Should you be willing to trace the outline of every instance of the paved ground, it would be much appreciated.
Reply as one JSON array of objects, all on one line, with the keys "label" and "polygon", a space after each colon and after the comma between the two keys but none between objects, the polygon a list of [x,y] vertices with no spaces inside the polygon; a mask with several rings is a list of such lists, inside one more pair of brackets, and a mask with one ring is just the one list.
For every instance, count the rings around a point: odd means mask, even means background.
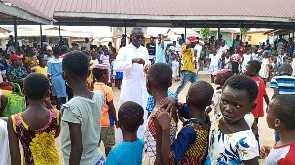
[{"label": "paved ground", "polygon": [[[272,146],[274,143],[274,135],[273,130],[269,129],[266,122],[266,118],[264,117],[259,119],[259,126],[258,124],[259,129],[260,139],[261,146],[265,145]],[[204,71],[200,71],[202,72],[199,72],[199,78],[200,80],[204,80],[208,82],[210,82],[210,75],[206,74],[208,72]],[[118,110],[120,91],[121,90],[114,89],[114,94],[115,98],[114,102],[115,104],[116,110]],[[188,83],[184,90],[179,94],[179,97],[180,101],[184,102],[188,88],[189,88],[190,84]],[[59,151],[60,152],[61,162],[63,162],[62,155],[60,148],[60,137],[56,139],[56,143]],[[179,84],[179,82],[173,82],[173,84],[169,90],[173,91],[177,91],[176,90]],[[268,88],[267,87],[267,92],[269,97],[271,97],[273,93],[272,89]],[[260,164],[265,164],[265,161],[263,160],[259,160]],[[100,149],[103,151],[104,151],[103,147],[101,145]],[[179,122],[179,128],[181,128],[181,124]],[[216,87],[213,83],[214,88]]]}]

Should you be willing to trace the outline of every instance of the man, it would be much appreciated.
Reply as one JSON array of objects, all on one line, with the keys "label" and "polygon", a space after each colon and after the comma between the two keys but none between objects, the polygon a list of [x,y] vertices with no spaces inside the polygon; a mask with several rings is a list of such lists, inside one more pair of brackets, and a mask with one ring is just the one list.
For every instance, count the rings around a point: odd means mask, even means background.
[{"label": "man", "polygon": [[[270,83],[270,87],[273,88],[274,93],[272,97],[272,99],[279,95],[295,95],[295,86],[294,88],[295,81],[295,77],[292,76],[293,69],[292,68],[290,64],[282,64],[280,67],[280,71],[278,76],[273,77]],[[280,137],[277,131],[275,131],[275,140],[276,142],[280,141]]]},{"label": "man", "polygon": [[231,46],[235,49],[237,49],[241,42],[240,37],[240,35],[237,35],[235,40],[233,42],[233,46]]},{"label": "man", "polygon": [[61,35],[60,37],[60,40],[58,42],[59,47],[63,47],[61,46],[66,45],[66,43],[63,39]]},{"label": "man", "polygon": [[150,42],[146,44],[146,47],[148,51],[149,55],[149,59],[151,60],[155,57],[156,53],[156,51],[155,38],[154,37],[150,37]]},{"label": "man", "polygon": [[112,42],[109,42],[108,45],[109,49],[109,53],[112,54],[116,54],[116,47],[115,49],[112,45]]},{"label": "man", "polygon": [[83,46],[84,50],[89,51],[90,51],[91,45],[92,40],[90,43],[89,38],[85,38],[85,43],[83,43]]},{"label": "man", "polygon": [[45,61],[49,61],[52,57],[53,58],[52,54],[53,56],[53,51],[51,46],[47,46],[46,49],[46,55],[45,53],[44,58],[47,60]]},{"label": "man", "polygon": [[[147,104],[148,94],[146,88],[146,79],[143,73],[147,71],[147,65],[149,58],[148,51],[145,47],[141,46],[142,42],[144,39],[144,31],[140,28],[137,27],[132,29],[130,37],[133,40],[130,44],[120,49],[117,56],[116,60],[114,63],[114,70],[124,72],[122,83],[120,99],[120,105],[127,101],[132,101],[137,103],[141,105],[145,110]],[[145,127],[145,123],[144,124],[140,126],[137,132],[137,137],[143,137]],[[122,135],[121,129],[118,129],[118,135],[117,137],[119,142],[123,140]],[[147,111],[145,111],[144,117],[144,121],[146,122],[147,118]]]},{"label": "man", "polygon": [[181,53],[182,48],[185,44],[184,45],[184,41],[181,37],[178,41],[178,45],[177,45],[175,50],[177,55],[178,55],[179,67],[178,71],[179,69],[179,75],[181,75],[182,60],[182,51]]},{"label": "man", "polygon": [[182,53],[183,65],[181,71],[182,71],[181,76],[181,82],[178,88],[177,89],[176,94],[178,95],[188,82],[189,80],[192,84],[193,83],[197,80],[198,76],[196,73],[196,70],[194,62],[194,53],[193,49],[195,46],[196,41],[197,41],[195,36],[192,36],[189,38],[190,42],[188,43],[186,43],[186,45],[182,47]]},{"label": "man", "polygon": [[165,53],[164,48],[164,38],[163,34],[159,34],[158,37],[158,42],[156,46],[156,63],[160,62],[165,63],[166,63]]}]

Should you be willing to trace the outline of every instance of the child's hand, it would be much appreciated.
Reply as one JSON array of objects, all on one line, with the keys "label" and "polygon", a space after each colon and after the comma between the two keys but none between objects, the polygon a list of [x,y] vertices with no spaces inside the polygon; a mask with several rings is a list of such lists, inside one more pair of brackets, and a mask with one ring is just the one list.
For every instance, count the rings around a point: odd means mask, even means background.
[{"label": "child's hand", "polygon": [[173,97],[167,97],[161,100],[159,109],[166,108],[166,111],[170,113],[171,109],[175,107],[177,103],[177,102],[176,98],[172,96]]},{"label": "child's hand", "polygon": [[263,160],[264,159],[269,155],[271,148],[272,147],[267,146],[263,146],[261,147],[260,156]]},{"label": "child's hand", "polygon": [[156,111],[156,115],[155,115],[157,120],[159,124],[162,128],[162,130],[170,130],[170,125],[171,119],[168,115],[165,109],[163,108],[161,109],[159,109],[157,113]]}]

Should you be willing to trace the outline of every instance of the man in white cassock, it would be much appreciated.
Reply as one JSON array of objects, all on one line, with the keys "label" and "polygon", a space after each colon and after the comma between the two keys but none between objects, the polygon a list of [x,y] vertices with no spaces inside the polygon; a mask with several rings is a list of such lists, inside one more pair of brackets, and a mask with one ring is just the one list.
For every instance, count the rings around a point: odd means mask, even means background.
[{"label": "man in white cassock", "polygon": [[[147,116],[148,114],[146,110],[148,95],[146,87],[146,78],[144,73],[147,69],[147,65],[149,60],[149,56],[148,51],[145,47],[141,46],[144,40],[144,31],[140,28],[137,27],[132,29],[130,37],[132,41],[130,44],[120,49],[114,63],[114,70],[118,72],[120,71],[123,72],[123,77],[121,90],[120,101],[120,106],[127,101],[131,101],[135,102],[139,104],[143,107],[144,111],[144,124],[140,126],[137,132],[137,137],[143,137],[144,132],[147,120]],[[118,142],[123,141],[122,131],[118,127],[118,133],[117,138]]]}]

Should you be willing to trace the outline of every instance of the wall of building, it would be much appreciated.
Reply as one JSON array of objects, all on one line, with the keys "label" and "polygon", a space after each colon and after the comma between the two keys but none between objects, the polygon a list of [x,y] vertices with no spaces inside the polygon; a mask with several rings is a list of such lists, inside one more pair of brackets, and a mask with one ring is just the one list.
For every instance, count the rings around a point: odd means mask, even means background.
[{"label": "wall of building", "polygon": [[247,34],[246,32],[245,40],[242,40],[249,43],[247,44],[256,45],[258,44],[260,40],[265,39],[265,40],[268,39],[268,35],[264,35],[264,32],[248,32]]}]

